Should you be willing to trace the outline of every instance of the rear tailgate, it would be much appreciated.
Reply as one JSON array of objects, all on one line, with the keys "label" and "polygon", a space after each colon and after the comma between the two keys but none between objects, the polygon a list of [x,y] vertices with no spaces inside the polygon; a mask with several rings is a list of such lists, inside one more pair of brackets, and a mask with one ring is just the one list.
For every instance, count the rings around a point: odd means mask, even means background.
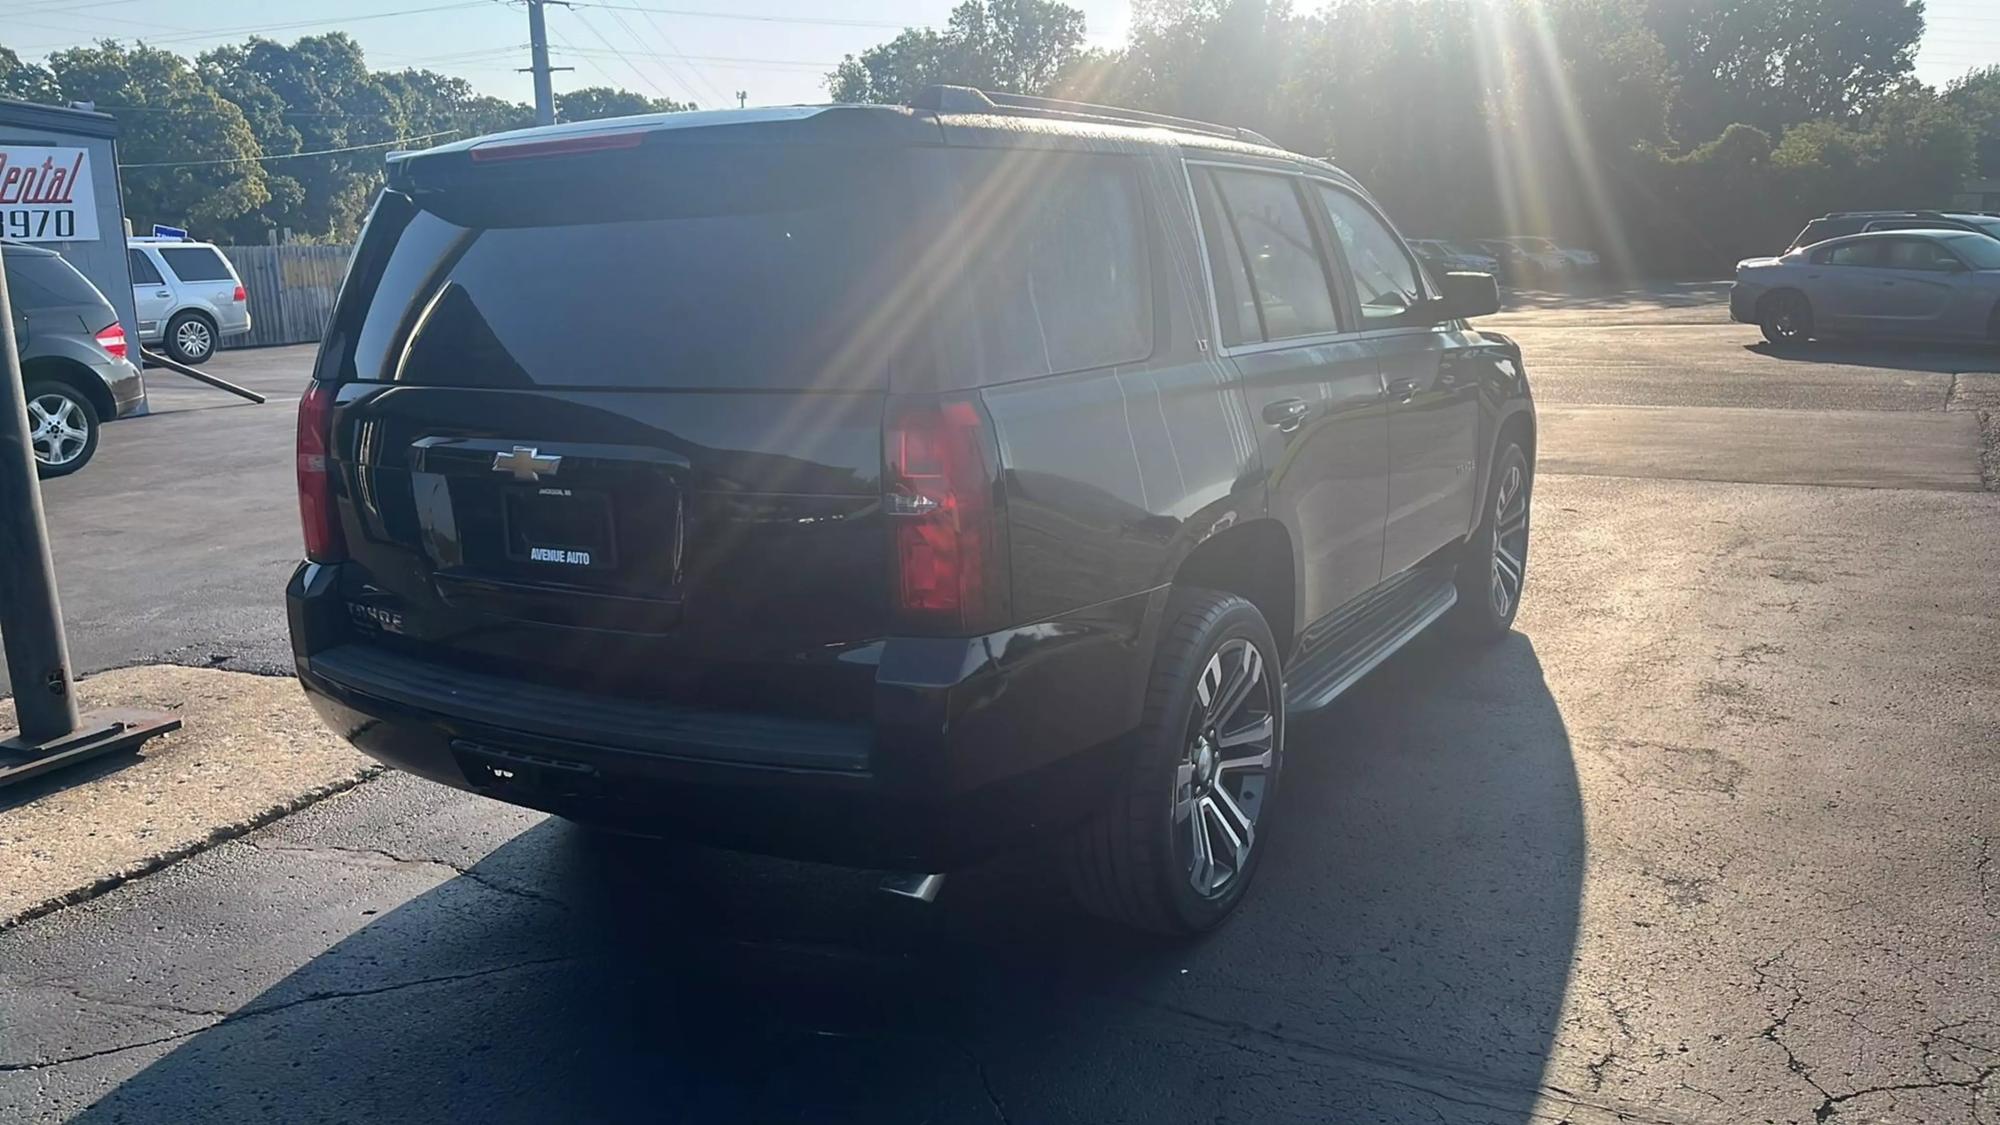
[{"label": "rear tailgate", "polygon": [[892,372],[916,337],[907,320],[882,316],[898,282],[894,264],[907,207],[897,160],[884,152],[681,146],[666,160],[615,151],[454,166],[386,193],[372,217],[321,356],[318,379],[339,384],[332,448],[349,555],[342,579],[354,630],[376,643],[473,670],[628,697],[821,716],[866,716],[874,670],[866,648],[885,631],[889,584],[881,509],[882,423]]}]

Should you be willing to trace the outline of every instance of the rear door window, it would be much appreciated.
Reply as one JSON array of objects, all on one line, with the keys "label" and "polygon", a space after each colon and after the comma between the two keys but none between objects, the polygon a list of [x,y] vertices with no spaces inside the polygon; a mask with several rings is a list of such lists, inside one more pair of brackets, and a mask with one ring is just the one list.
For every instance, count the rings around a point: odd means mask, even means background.
[{"label": "rear door window", "polygon": [[159,252],[169,269],[183,282],[235,281],[229,266],[217,251],[208,247],[161,247]]},{"label": "rear door window", "polygon": [[1247,270],[1261,338],[1272,341],[1328,333],[1339,330],[1328,272],[1298,191],[1297,176],[1231,169],[1211,171],[1230,233],[1235,238]]},{"label": "rear door window", "polygon": [[845,389],[886,384],[894,341],[906,333],[923,289],[904,274],[927,248],[909,225],[905,165],[896,152],[805,147],[686,145],[667,155],[622,165],[584,160],[530,162],[411,197],[390,193],[371,218],[331,328],[323,375],[444,386],[521,387]]},{"label": "rear door window", "polygon": [[1814,264],[1869,267],[1883,265],[1884,240],[1866,239],[1827,247],[1817,251],[1811,256]]},{"label": "rear door window", "polygon": [[133,284],[143,286],[150,285],[155,286],[164,284],[164,279],[149,257],[142,251],[128,248],[128,262]]}]

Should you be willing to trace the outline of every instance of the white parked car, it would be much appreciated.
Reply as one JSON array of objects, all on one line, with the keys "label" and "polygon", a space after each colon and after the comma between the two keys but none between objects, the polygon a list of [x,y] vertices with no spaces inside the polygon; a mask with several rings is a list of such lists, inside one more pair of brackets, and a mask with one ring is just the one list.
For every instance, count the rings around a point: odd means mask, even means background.
[{"label": "white parked car", "polygon": [[1517,236],[1507,239],[1525,253],[1548,261],[1561,260],[1566,261],[1570,269],[1577,272],[1586,272],[1594,270],[1600,266],[1600,256],[1592,251],[1559,246],[1549,239],[1535,236]]},{"label": "white parked car", "polygon": [[128,253],[140,342],[161,345],[167,356],[186,364],[200,364],[212,356],[221,338],[249,332],[251,325],[245,289],[229,260],[211,243],[136,237],[128,239]]}]

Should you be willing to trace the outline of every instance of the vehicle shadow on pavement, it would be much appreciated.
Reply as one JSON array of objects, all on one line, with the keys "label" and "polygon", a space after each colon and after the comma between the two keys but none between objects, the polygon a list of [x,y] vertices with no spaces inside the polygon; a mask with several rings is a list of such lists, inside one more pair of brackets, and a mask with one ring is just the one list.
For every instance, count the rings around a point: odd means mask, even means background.
[{"label": "vehicle shadow on pavement", "polygon": [[1238,917],[1204,941],[1180,945],[1139,938],[1084,919],[1065,900],[1053,861],[1031,854],[956,876],[929,910],[876,896],[867,874],[693,849],[609,850],[562,821],[542,821],[466,870],[375,919],[126,1081],[76,1121],[737,1121],[976,1122],[1371,1121],[1526,1122],[1540,1093],[1575,948],[1585,841],[1569,736],[1527,636],[1469,653],[1435,640],[1395,658],[1339,706],[1293,726],[1277,824],[1254,893]]},{"label": "vehicle shadow on pavement", "polygon": [[1806,344],[1780,347],[1761,341],[1744,345],[1744,350],[1768,359],[1796,362],[1942,373],[2000,372],[2000,348],[1917,341],[1886,343],[1878,341],[1814,340]]}]

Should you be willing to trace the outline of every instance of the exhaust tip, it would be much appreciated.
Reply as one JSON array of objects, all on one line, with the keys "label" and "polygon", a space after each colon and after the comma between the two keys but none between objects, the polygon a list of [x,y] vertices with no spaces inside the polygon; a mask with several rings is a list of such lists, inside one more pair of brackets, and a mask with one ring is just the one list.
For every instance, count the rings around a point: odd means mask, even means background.
[{"label": "exhaust tip", "polygon": [[945,875],[941,873],[894,873],[884,877],[879,886],[880,891],[891,896],[930,903],[934,901],[945,880]]}]

